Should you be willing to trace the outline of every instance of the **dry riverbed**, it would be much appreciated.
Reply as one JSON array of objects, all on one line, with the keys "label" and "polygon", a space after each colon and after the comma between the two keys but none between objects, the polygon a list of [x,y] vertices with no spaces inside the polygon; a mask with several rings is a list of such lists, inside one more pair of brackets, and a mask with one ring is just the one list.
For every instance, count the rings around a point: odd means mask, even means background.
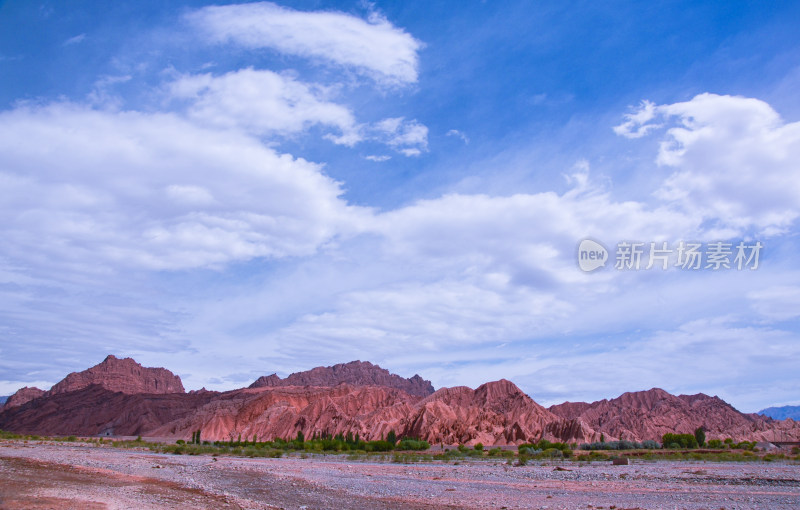
[{"label": "dry riverbed", "polygon": [[350,461],[344,456],[270,458],[247,458],[171,455],[82,444],[0,441],[0,509],[161,509],[166,508],[219,509],[314,509],[465,508],[632,509],[800,509],[800,465],[775,462],[742,463],[638,461],[626,466],[613,466],[607,462],[583,463],[571,462],[509,466],[499,461],[462,461],[458,464],[435,462],[401,464],[386,462]]}]

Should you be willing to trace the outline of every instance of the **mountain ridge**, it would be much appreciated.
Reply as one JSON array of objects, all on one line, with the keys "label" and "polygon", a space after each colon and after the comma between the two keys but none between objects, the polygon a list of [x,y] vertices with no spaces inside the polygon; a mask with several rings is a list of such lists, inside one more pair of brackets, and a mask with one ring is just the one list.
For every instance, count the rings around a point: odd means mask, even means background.
[{"label": "mountain ridge", "polygon": [[260,377],[248,387],[250,388],[288,386],[335,386],[342,383],[346,383],[356,386],[367,386],[371,385],[391,387],[400,389],[412,395],[425,396],[432,394],[435,390],[430,381],[424,380],[417,374],[409,378],[404,378],[369,362],[357,360],[326,367],[316,367],[306,371],[293,373],[284,379],[274,374]]},{"label": "mountain ridge", "polygon": [[[504,379],[483,384],[474,389],[462,386],[434,390],[431,384],[420,377],[403,378],[368,362],[357,361],[296,373],[284,379],[269,375],[269,383],[223,392],[201,390],[185,393],[179,377],[162,368],[145,368],[129,358],[120,360],[110,355],[100,364],[85,371],[70,374],[48,392],[28,387],[15,393],[19,404],[0,408],[0,429],[43,435],[145,435],[183,440],[199,429],[208,440],[227,440],[239,437],[290,438],[302,431],[307,438],[317,434],[357,433],[364,439],[382,439],[391,429],[400,436],[423,438],[433,444],[508,445],[544,439],[577,443],[622,439],[636,441],[661,438],[664,433],[691,433],[698,427],[704,428],[708,439],[731,437],[735,440],[800,440],[800,423],[790,420],[779,421],[759,415],[741,413],[720,398],[699,393],[694,395],[673,395],[660,388],[625,393],[615,398],[591,402],[566,402],[545,409],[512,382]],[[411,394],[408,389],[427,394]]]},{"label": "mountain ridge", "polygon": [[788,405],[786,406],[770,407],[760,410],[757,414],[769,417],[776,420],[782,420],[791,418],[795,421],[800,421],[800,406],[794,406]]}]

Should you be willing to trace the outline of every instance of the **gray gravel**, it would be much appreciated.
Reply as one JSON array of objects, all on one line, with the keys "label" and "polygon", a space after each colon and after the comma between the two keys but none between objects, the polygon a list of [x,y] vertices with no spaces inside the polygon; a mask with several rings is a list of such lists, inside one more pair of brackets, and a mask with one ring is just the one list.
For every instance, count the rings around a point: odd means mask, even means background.
[{"label": "gray gravel", "polygon": [[[0,443],[0,475],[6,476],[3,460],[25,459],[94,473],[99,487],[88,481],[82,495],[97,493],[93,500],[116,509],[115,497],[127,505],[135,499],[143,486],[155,482],[172,484],[159,489],[159,501],[141,500],[140,508],[351,508],[450,508],[653,509],[796,509],[800,508],[800,465],[788,463],[754,463],[654,462],[636,461],[626,466],[612,466],[609,462],[584,463],[539,463],[526,466],[509,466],[499,461],[462,461],[457,465],[438,462],[407,464],[355,461],[339,456],[292,457],[275,459],[169,455],[76,444],[26,444],[11,441]],[[49,487],[40,495],[68,499],[75,494],[75,487]],[[115,477],[128,483],[110,495],[102,491],[102,477]],[[177,499],[172,507],[167,493],[177,487],[194,491]]]}]

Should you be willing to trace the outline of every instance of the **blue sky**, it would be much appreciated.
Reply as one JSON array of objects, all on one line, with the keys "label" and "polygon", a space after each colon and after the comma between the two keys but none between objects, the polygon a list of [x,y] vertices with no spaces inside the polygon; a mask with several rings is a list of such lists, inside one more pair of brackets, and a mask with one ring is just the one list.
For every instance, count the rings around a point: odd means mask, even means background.
[{"label": "blue sky", "polygon": [[[743,411],[798,402],[800,275],[795,267],[800,199],[800,42],[793,22],[800,12],[797,2],[669,2],[662,5],[624,2],[305,2],[218,4],[203,2],[6,2],[0,4],[0,331],[0,395],[26,385],[48,387],[71,371],[84,369],[111,353],[178,372],[188,388],[233,389],[265,376],[362,358],[408,377],[418,372],[439,387],[510,378],[541,404],[615,397],[625,391],[661,387],[673,393],[715,393]],[[681,241],[763,244],[758,270],[679,270],[674,252],[667,270],[615,270],[615,248],[620,241],[665,242],[674,250]],[[610,264],[594,273],[581,272],[575,259],[579,241],[595,238],[610,250]]]}]

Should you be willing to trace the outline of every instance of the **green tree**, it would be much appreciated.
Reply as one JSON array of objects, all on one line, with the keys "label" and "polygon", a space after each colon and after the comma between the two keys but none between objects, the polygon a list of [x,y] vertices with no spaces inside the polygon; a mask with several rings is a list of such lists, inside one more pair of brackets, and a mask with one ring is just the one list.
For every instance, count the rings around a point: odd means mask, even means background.
[{"label": "green tree", "polygon": [[480,443],[475,444],[474,449],[477,451],[482,451],[484,450],[484,446],[483,444],[479,442]]},{"label": "green tree", "polygon": [[662,444],[664,448],[673,448],[675,444],[680,448],[690,449],[699,447],[698,446],[697,440],[693,434],[673,434],[669,433],[662,436]]},{"label": "green tree", "polygon": [[694,432],[694,435],[698,445],[699,447],[705,446],[705,433],[702,427],[698,427]]},{"label": "green tree", "polygon": [[296,440],[300,443],[304,443],[304,435],[302,431],[303,430],[298,430]]},{"label": "green tree", "polygon": [[392,445],[396,444],[397,439],[394,431],[392,428],[387,435],[386,441],[392,444]]}]

